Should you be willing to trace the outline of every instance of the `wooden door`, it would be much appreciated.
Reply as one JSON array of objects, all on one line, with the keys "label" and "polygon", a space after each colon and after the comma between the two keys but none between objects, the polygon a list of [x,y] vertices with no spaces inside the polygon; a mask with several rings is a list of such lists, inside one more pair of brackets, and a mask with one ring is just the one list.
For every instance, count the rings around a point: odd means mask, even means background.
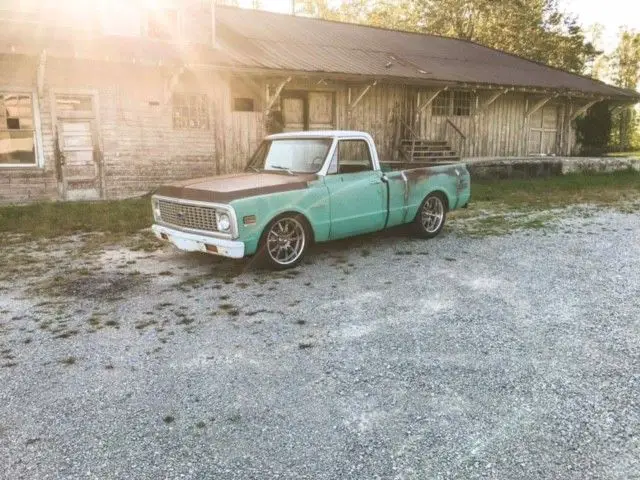
[{"label": "wooden door", "polygon": [[529,131],[528,154],[533,155],[538,155],[540,154],[549,155],[557,153],[558,115],[558,106],[548,105],[531,114],[529,121],[530,129]]},{"label": "wooden door", "polygon": [[72,95],[56,95],[55,108],[56,112],[57,152],[58,169],[62,191],[62,195],[65,200],[87,200],[98,199],[102,197],[100,160],[100,152],[96,125],[94,99],[92,95]]},{"label": "wooden door", "polygon": [[333,92],[309,92],[308,96],[309,110],[309,118],[308,120],[309,130],[330,130],[335,128],[334,121],[334,106],[335,104]]},{"label": "wooden door", "polygon": [[99,168],[95,145],[95,138],[93,120],[65,119],[60,119],[57,126],[60,161],[60,171],[62,176],[63,194],[65,200],[96,199],[101,198],[100,189]]},{"label": "wooden door", "polygon": [[284,132],[299,131],[308,130],[307,121],[306,100],[303,96],[297,95],[287,95],[282,97],[282,109],[284,128]]}]

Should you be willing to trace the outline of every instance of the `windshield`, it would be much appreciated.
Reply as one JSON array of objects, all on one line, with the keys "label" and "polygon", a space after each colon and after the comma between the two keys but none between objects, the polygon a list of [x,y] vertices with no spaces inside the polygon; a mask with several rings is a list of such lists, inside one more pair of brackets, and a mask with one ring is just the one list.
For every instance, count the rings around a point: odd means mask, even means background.
[{"label": "windshield", "polygon": [[260,170],[287,171],[293,173],[316,173],[321,169],[333,140],[329,138],[292,138],[288,139],[265,140],[260,146],[254,155],[248,166],[249,169]]}]

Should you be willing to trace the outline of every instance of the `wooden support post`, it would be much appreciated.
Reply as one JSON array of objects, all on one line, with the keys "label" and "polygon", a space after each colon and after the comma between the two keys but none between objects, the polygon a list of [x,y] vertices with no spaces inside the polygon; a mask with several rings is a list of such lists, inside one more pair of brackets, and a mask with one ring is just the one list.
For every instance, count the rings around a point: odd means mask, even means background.
[{"label": "wooden support post", "polygon": [[427,98],[427,100],[418,107],[418,114],[422,113],[427,107],[431,105],[431,104],[440,93],[448,90],[448,87],[444,87],[433,94]]},{"label": "wooden support post", "polygon": [[419,97],[418,95],[418,103],[414,121],[414,128],[419,123],[420,116],[424,110],[432,104],[432,103],[439,94],[448,90],[448,86],[438,90],[428,97],[426,101],[420,104]]},{"label": "wooden support post", "polygon": [[268,114],[278,98],[279,98],[284,88],[292,79],[292,77],[288,77],[288,78],[281,82],[277,88],[272,98],[267,98],[267,105],[265,109],[265,114]]},{"label": "wooden support post", "polygon": [[542,99],[535,103],[525,114],[526,117],[529,117],[543,107],[550,101],[555,98],[559,96],[559,94],[556,94],[549,96]]},{"label": "wooden support post", "polygon": [[605,97],[599,97],[599,98],[591,101],[581,107],[577,110],[575,112],[571,113],[570,119],[571,121],[575,120],[581,115],[587,111],[590,108],[597,103],[605,99],[603,98]]},{"label": "wooden support post", "polygon": [[496,92],[485,102],[481,106],[477,107],[475,113],[474,111],[474,116],[477,117],[482,113],[501,96],[504,95],[513,90],[513,88],[507,88]]},{"label": "wooden support post", "polygon": [[349,108],[348,106],[349,111],[352,111],[373,86],[377,85],[377,80],[371,84],[366,86],[363,90],[355,100],[349,104]]},{"label": "wooden support post", "polygon": [[45,73],[47,57],[47,53],[46,49],[41,52],[39,59],[36,75],[37,93],[40,99],[44,94]]}]

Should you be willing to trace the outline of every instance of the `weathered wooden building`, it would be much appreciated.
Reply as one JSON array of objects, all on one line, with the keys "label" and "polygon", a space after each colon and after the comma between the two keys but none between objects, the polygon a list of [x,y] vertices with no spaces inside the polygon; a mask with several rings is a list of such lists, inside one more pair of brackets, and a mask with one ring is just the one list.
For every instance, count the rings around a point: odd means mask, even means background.
[{"label": "weathered wooden building", "polygon": [[110,2],[64,2],[45,11],[39,2],[0,12],[0,202],[44,199],[115,198],[143,193],[173,179],[240,170],[263,135],[273,130],[356,129],[371,132],[384,157],[514,156],[573,153],[576,145],[574,119],[599,100],[628,105],[640,99],[638,94],[465,41],[228,7],[215,7],[210,0],[163,0],[150,9],[135,1],[114,0]]}]

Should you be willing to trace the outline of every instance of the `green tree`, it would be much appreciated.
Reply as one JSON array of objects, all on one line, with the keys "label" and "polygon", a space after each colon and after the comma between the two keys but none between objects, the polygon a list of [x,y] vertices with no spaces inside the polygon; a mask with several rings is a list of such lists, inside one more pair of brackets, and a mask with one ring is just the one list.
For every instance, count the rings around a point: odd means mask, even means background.
[{"label": "green tree", "polygon": [[[612,59],[613,80],[619,87],[636,90],[640,81],[640,33],[622,27],[619,36],[619,42]],[[623,151],[633,148],[640,148],[640,145],[634,145],[634,140],[637,141],[639,125],[638,113],[633,107],[627,106],[617,111],[613,116],[612,144]]]},{"label": "green tree", "polygon": [[586,114],[576,119],[576,130],[578,142],[581,146],[581,154],[586,155],[601,155],[608,150],[612,129],[612,119],[609,102],[606,101],[597,103],[588,110]]}]

